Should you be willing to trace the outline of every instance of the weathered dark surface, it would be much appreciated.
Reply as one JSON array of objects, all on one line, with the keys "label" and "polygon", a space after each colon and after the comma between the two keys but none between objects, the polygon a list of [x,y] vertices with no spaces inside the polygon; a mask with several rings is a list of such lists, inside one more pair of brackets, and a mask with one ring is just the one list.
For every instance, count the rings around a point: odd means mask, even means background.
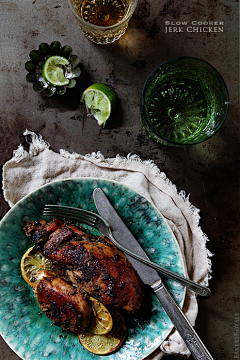
[{"label": "weathered dark surface", "polygon": [[[23,140],[22,133],[26,129],[41,133],[56,152],[61,148],[84,154],[99,150],[107,157],[113,157],[117,155],[137,154],[143,159],[151,158],[179,189],[191,194],[191,202],[201,210],[201,226],[209,238],[208,248],[213,254],[213,278],[210,285],[213,294],[208,298],[199,298],[199,313],[196,325],[196,330],[212,354],[214,359],[220,360],[233,359],[238,355],[234,334],[240,314],[238,296],[239,292],[239,138],[238,99],[239,80],[238,65],[238,2],[233,0],[193,0],[189,1],[177,0],[148,1],[140,0],[127,32],[119,41],[111,45],[101,46],[91,43],[82,35],[65,1],[49,0],[18,0],[6,1],[0,0],[1,88],[0,107],[1,111],[0,128],[0,157],[2,165],[11,158],[13,152]],[[143,131],[139,119],[139,100],[142,87],[147,76],[158,64],[170,58],[184,55],[198,57],[209,62],[217,68],[226,81],[230,95],[231,104],[227,121],[220,131],[210,141],[188,148],[170,148],[157,145],[148,138]],[[70,45],[81,59],[82,73],[78,86],[65,97],[44,98],[32,91],[31,85],[25,81],[26,72],[24,66],[30,51],[37,48],[41,42],[49,42],[54,40]],[[118,98],[117,106],[105,129],[100,128],[94,120],[87,117],[83,106],[78,103],[82,90],[93,82],[104,82],[114,87]],[[224,22],[224,32],[188,33],[185,26],[182,33],[165,33],[165,21],[198,21],[213,21]],[[15,360],[19,359],[1,339],[0,344],[0,360]],[[1,216],[7,212],[8,207],[1,195]],[[176,358],[170,355],[169,360]]]}]

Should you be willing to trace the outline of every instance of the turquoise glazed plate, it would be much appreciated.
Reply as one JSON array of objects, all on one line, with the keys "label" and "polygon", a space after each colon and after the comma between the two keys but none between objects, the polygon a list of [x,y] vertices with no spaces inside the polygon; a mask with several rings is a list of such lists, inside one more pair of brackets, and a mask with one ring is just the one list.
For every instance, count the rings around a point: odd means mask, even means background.
[{"label": "turquoise glazed plate", "polygon": [[[126,186],[119,183],[101,179],[81,178],[83,179],[65,180],[48,184],[27,196],[16,204],[6,215],[0,223],[0,330],[2,336],[12,350],[22,359],[39,360],[71,360],[93,360],[101,356],[92,354],[82,347],[76,334],[52,325],[50,320],[41,311],[31,289],[25,282],[21,276],[20,265],[21,258],[27,249],[32,246],[31,242],[25,235],[23,228],[27,221],[41,219],[44,205],[48,203],[78,207],[88,210],[97,212],[93,201],[92,192],[97,187],[102,188],[122,218],[148,254],[151,260],[181,275],[185,275],[185,265],[178,244],[166,221],[153,205],[142,196]],[[150,288],[146,287],[144,303],[140,312],[136,318],[125,316],[128,329],[127,337],[122,347],[114,353],[106,356],[109,360],[135,360],[145,358],[157,348],[172,330],[173,325]],[[166,285],[178,304],[182,307],[185,295],[185,288],[175,281],[164,279]]]}]

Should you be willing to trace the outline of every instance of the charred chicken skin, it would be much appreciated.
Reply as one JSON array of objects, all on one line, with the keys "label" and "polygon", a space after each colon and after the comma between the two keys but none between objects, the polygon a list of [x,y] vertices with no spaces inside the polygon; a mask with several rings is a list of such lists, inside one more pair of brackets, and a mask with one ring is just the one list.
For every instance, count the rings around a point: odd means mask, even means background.
[{"label": "charred chicken skin", "polygon": [[25,228],[26,234],[37,244],[42,247],[43,255],[64,270],[65,274],[70,282],[78,286],[87,293],[101,301],[105,305],[110,305],[124,310],[130,313],[134,313],[140,308],[143,298],[143,283],[124,254],[116,248],[108,238],[101,236],[96,236],[87,233],[85,229],[76,226],[71,223],[61,220],[55,219],[49,223],[42,220],[35,222],[28,222]]},{"label": "charred chicken skin", "polygon": [[36,293],[38,302],[41,309],[46,315],[49,318],[53,321],[53,324],[68,330],[79,333],[84,331],[88,326],[92,317],[92,309],[88,303],[86,293],[82,291],[80,287],[74,287],[59,277],[51,275],[46,272],[37,285]]}]

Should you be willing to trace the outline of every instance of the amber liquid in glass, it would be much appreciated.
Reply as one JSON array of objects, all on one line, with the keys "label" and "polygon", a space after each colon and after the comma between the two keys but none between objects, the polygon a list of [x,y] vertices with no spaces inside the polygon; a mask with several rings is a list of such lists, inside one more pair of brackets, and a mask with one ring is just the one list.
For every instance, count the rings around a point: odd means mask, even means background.
[{"label": "amber liquid in glass", "polygon": [[127,8],[126,4],[126,0],[84,0],[79,2],[78,12],[81,18],[87,22],[95,25],[104,27],[113,25],[119,22],[125,17]]}]

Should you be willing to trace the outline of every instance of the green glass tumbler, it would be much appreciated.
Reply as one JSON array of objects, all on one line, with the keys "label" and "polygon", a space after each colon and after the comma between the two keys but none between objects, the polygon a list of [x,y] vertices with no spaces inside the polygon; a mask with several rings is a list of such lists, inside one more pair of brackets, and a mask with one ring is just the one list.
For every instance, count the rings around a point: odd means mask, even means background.
[{"label": "green glass tumbler", "polygon": [[225,121],[227,116],[229,105],[229,97],[227,88],[223,79],[217,70],[207,62],[193,57],[181,57],[168,60],[161,64],[151,72],[144,84],[142,91],[140,104],[141,120],[144,129],[150,138],[161,144],[174,146],[189,145],[193,145],[205,141],[214,135],[218,131]]}]

